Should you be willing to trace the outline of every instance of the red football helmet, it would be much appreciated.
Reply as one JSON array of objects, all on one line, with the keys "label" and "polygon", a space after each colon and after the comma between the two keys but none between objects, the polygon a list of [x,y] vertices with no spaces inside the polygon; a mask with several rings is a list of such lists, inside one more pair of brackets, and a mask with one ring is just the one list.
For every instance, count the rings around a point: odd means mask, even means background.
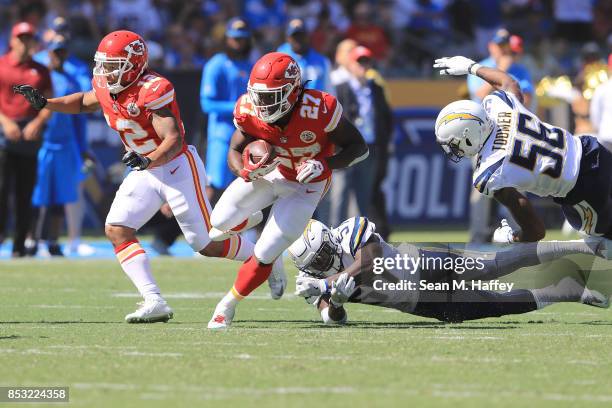
[{"label": "red football helmet", "polygon": [[297,62],[289,55],[278,52],[273,52],[264,55],[256,62],[251,72],[247,89],[256,114],[259,119],[267,123],[273,123],[290,111],[297,101],[301,87],[301,73]]},{"label": "red football helmet", "polygon": [[132,84],[139,78],[147,67],[148,55],[146,44],[141,36],[130,31],[122,30],[112,32],[105,36],[100,43],[94,57],[95,65],[93,73],[100,87],[107,87],[110,93],[114,94],[118,93]]}]

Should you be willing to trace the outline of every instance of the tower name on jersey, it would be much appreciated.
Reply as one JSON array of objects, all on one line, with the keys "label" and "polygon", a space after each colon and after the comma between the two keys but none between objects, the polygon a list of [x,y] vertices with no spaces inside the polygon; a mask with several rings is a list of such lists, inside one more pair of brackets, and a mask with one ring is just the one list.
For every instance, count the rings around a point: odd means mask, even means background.
[{"label": "tower name on jersey", "polygon": [[512,119],[512,112],[504,111],[498,113],[496,120],[497,128],[498,128],[493,143],[493,150],[500,150],[505,149],[509,139],[510,135]]}]

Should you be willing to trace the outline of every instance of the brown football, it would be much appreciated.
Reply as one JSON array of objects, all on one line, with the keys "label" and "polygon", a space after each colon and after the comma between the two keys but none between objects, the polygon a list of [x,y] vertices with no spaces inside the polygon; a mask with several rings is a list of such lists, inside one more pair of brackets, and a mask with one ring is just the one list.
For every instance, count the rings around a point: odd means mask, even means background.
[{"label": "brown football", "polygon": [[243,153],[243,159],[247,159],[245,155],[248,151],[248,159],[251,164],[256,164],[267,154],[269,154],[268,160],[264,164],[270,163],[274,159],[275,155],[274,149],[272,145],[266,141],[260,139],[254,141],[247,145]]}]

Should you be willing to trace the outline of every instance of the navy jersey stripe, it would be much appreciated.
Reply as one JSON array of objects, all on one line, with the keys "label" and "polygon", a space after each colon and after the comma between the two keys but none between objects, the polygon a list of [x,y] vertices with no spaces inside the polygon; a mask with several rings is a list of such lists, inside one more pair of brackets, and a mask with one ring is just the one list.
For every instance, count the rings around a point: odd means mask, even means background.
[{"label": "navy jersey stripe", "polygon": [[511,99],[505,91],[497,90],[499,91],[494,91],[491,95],[497,96],[498,97],[504,102],[512,109],[514,109],[514,104]]},{"label": "navy jersey stripe", "polygon": [[355,216],[354,221],[355,219],[353,229],[349,243],[351,247],[350,249],[351,251],[351,255],[354,255],[353,249],[353,245],[352,244],[354,241],[359,228],[359,222],[360,218]]},{"label": "navy jersey stripe", "polygon": [[357,241],[354,247],[353,251],[356,253],[357,249],[359,249],[361,245],[362,240],[368,227],[368,220],[367,218],[363,218],[364,222],[364,225],[361,231],[361,232],[357,238]]},{"label": "navy jersey stripe", "polygon": [[474,186],[479,192],[483,193],[486,185],[490,178],[501,165],[502,165],[505,158],[503,156],[502,158],[490,166],[479,175],[474,182]]}]

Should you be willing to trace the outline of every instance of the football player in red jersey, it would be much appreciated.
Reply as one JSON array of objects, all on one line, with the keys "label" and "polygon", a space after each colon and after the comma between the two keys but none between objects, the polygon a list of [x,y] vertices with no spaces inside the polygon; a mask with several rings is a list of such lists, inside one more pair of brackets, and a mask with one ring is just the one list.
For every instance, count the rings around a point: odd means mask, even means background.
[{"label": "football player in red jersey", "polygon": [[[303,231],[330,184],[332,170],[350,166],[368,157],[368,148],[358,130],[342,116],[342,106],[334,96],[318,90],[304,88],[299,67],[294,59],[285,53],[274,52],[265,55],[255,64],[251,72],[247,92],[237,100],[234,112],[234,121],[237,128],[231,139],[228,160],[229,167],[238,177],[224,192],[211,214],[213,240],[247,216],[271,205],[270,215],[254,250],[254,255],[242,265],[232,288],[218,304],[208,326],[215,329],[228,327],[233,319],[237,303],[265,281],[270,273],[274,262]],[[274,161],[254,164],[242,160],[244,147],[256,139],[262,139],[273,145],[276,155]]]},{"label": "football player in red jersey", "polygon": [[[74,114],[102,110],[109,126],[118,132],[127,151],[122,161],[134,170],[125,178],[116,195],[106,220],[105,231],[114,248],[122,268],[145,299],[137,311],[126,316],[127,323],[166,321],[173,317],[173,312],[162,297],[152,274],[148,257],[136,238],[136,231],[146,223],[165,202],[169,204],[190,246],[202,255],[243,260],[253,254],[253,244],[235,234],[213,243],[209,237],[211,208],[204,190],[206,177],[204,167],[194,147],[185,145],[183,127],[173,85],[166,79],[147,68],[147,45],[139,35],[129,31],[115,31],[103,38],[95,55],[93,90],[48,100],[35,89],[28,85],[15,86],[15,92],[22,94],[35,108]],[[261,214],[250,214],[235,224],[245,229],[261,218]]]}]

